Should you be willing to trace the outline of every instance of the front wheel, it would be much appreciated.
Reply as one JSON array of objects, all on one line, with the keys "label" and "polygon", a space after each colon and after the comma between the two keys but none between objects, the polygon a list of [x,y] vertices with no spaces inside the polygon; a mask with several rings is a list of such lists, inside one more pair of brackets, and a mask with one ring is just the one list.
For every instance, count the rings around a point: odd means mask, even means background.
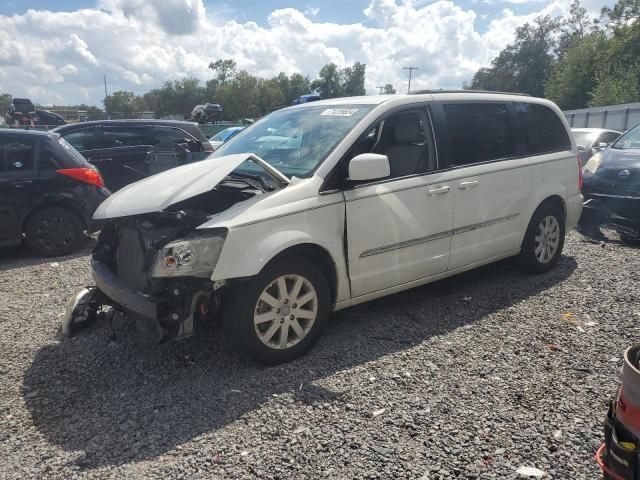
[{"label": "front wheel", "polygon": [[223,317],[227,330],[240,345],[255,359],[263,363],[276,364],[290,361],[309,351],[318,339],[328,319],[330,307],[330,296],[328,282],[322,271],[311,261],[303,257],[292,256],[280,259],[266,266],[261,273],[249,281],[238,286],[231,293],[230,301]]},{"label": "front wheel", "polygon": [[526,232],[518,259],[520,266],[527,271],[534,273],[543,273],[552,269],[558,262],[563,249],[565,237],[565,218],[562,209],[555,205],[546,203],[540,206],[533,215]]}]

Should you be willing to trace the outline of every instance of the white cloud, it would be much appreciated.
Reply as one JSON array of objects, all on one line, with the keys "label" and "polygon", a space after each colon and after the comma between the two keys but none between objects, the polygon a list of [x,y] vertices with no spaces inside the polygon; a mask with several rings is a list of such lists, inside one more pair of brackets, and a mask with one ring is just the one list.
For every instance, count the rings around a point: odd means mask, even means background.
[{"label": "white cloud", "polygon": [[401,67],[418,66],[412,84],[414,88],[460,87],[479,67],[487,64],[513,37],[514,29],[541,13],[554,15],[568,10],[569,0],[553,0],[538,11],[527,15],[518,15],[508,8],[490,16],[488,29],[481,33],[476,26],[477,14],[471,9],[465,9],[449,0],[372,0],[364,12],[367,19],[364,23],[347,24],[325,23],[314,20],[315,8],[306,6],[306,14],[292,7],[271,12],[266,26],[224,19],[206,12],[202,0],[100,0],[97,8],[70,12],[28,11],[22,15],[0,16],[0,78],[2,89],[17,96],[30,95],[39,103],[66,102],[86,102],[100,104],[103,96],[103,75],[107,76],[110,91],[126,89],[142,93],[167,81],[193,75],[205,80],[213,76],[207,65],[217,58],[233,58],[239,67],[261,76],[271,76],[283,71],[289,74],[297,72],[313,76],[327,61],[343,65],[359,61],[367,64],[366,89],[373,94],[378,84],[393,83],[399,91],[405,90],[407,73]]}]

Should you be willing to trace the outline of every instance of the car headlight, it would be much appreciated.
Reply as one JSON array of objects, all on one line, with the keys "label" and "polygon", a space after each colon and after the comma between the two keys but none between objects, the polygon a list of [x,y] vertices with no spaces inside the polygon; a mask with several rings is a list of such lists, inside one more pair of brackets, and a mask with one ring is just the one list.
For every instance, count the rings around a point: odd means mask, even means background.
[{"label": "car headlight", "polygon": [[151,273],[151,277],[179,277],[188,276],[206,278],[210,278],[214,270],[219,257],[228,231],[224,230],[207,231],[197,231],[185,238],[168,243],[157,253]]},{"label": "car headlight", "polygon": [[595,174],[602,161],[602,154],[599,152],[590,157],[590,158],[585,165],[584,168],[585,169],[590,172],[590,173]]}]

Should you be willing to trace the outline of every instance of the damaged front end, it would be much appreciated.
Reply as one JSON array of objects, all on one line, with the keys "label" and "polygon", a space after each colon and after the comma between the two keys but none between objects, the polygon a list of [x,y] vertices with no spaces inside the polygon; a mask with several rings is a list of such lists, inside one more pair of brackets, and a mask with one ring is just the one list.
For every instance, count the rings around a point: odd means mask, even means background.
[{"label": "damaged front end", "polygon": [[143,215],[112,220],[104,226],[92,255],[91,269],[95,287],[78,297],[75,305],[70,307],[66,316],[62,331],[71,333],[76,325],[97,318],[97,312],[107,305],[135,320],[137,340],[144,344],[153,344],[177,338],[187,337],[193,333],[195,315],[208,312],[214,291],[213,283],[210,279],[226,235],[226,229],[194,230],[208,218],[199,212],[177,211]]},{"label": "damaged front end", "polygon": [[269,180],[233,170],[246,160],[261,164],[262,160],[252,155],[235,155],[179,167],[127,186],[102,203],[94,216],[102,221],[102,230],[91,257],[91,271],[95,286],[86,287],[71,300],[63,320],[62,331],[67,334],[99,317],[101,313],[111,309],[127,316],[135,322],[137,341],[143,344],[153,344],[193,335],[195,318],[220,304],[218,288],[211,279],[227,234],[227,228],[198,228],[212,217],[237,204],[274,190],[283,185],[286,178]]},{"label": "damaged front end", "polygon": [[594,196],[585,200],[582,212],[576,230],[589,239],[598,242],[608,240],[601,228],[607,228],[615,230],[623,240],[640,241],[640,199],[630,198],[618,198],[606,196],[600,197]]}]

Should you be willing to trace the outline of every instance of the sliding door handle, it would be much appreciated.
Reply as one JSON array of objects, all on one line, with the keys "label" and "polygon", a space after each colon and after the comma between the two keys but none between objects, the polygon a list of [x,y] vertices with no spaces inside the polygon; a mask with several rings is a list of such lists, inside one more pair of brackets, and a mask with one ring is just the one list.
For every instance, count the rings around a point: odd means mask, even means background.
[{"label": "sliding door handle", "polygon": [[474,187],[478,185],[480,181],[476,180],[474,181],[470,181],[460,182],[462,183],[458,184],[458,188],[462,190],[465,189]]},{"label": "sliding door handle", "polygon": [[445,186],[437,188],[433,189],[427,191],[428,195],[435,195],[447,193],[450,189],[450,187],[448,186]]}]

